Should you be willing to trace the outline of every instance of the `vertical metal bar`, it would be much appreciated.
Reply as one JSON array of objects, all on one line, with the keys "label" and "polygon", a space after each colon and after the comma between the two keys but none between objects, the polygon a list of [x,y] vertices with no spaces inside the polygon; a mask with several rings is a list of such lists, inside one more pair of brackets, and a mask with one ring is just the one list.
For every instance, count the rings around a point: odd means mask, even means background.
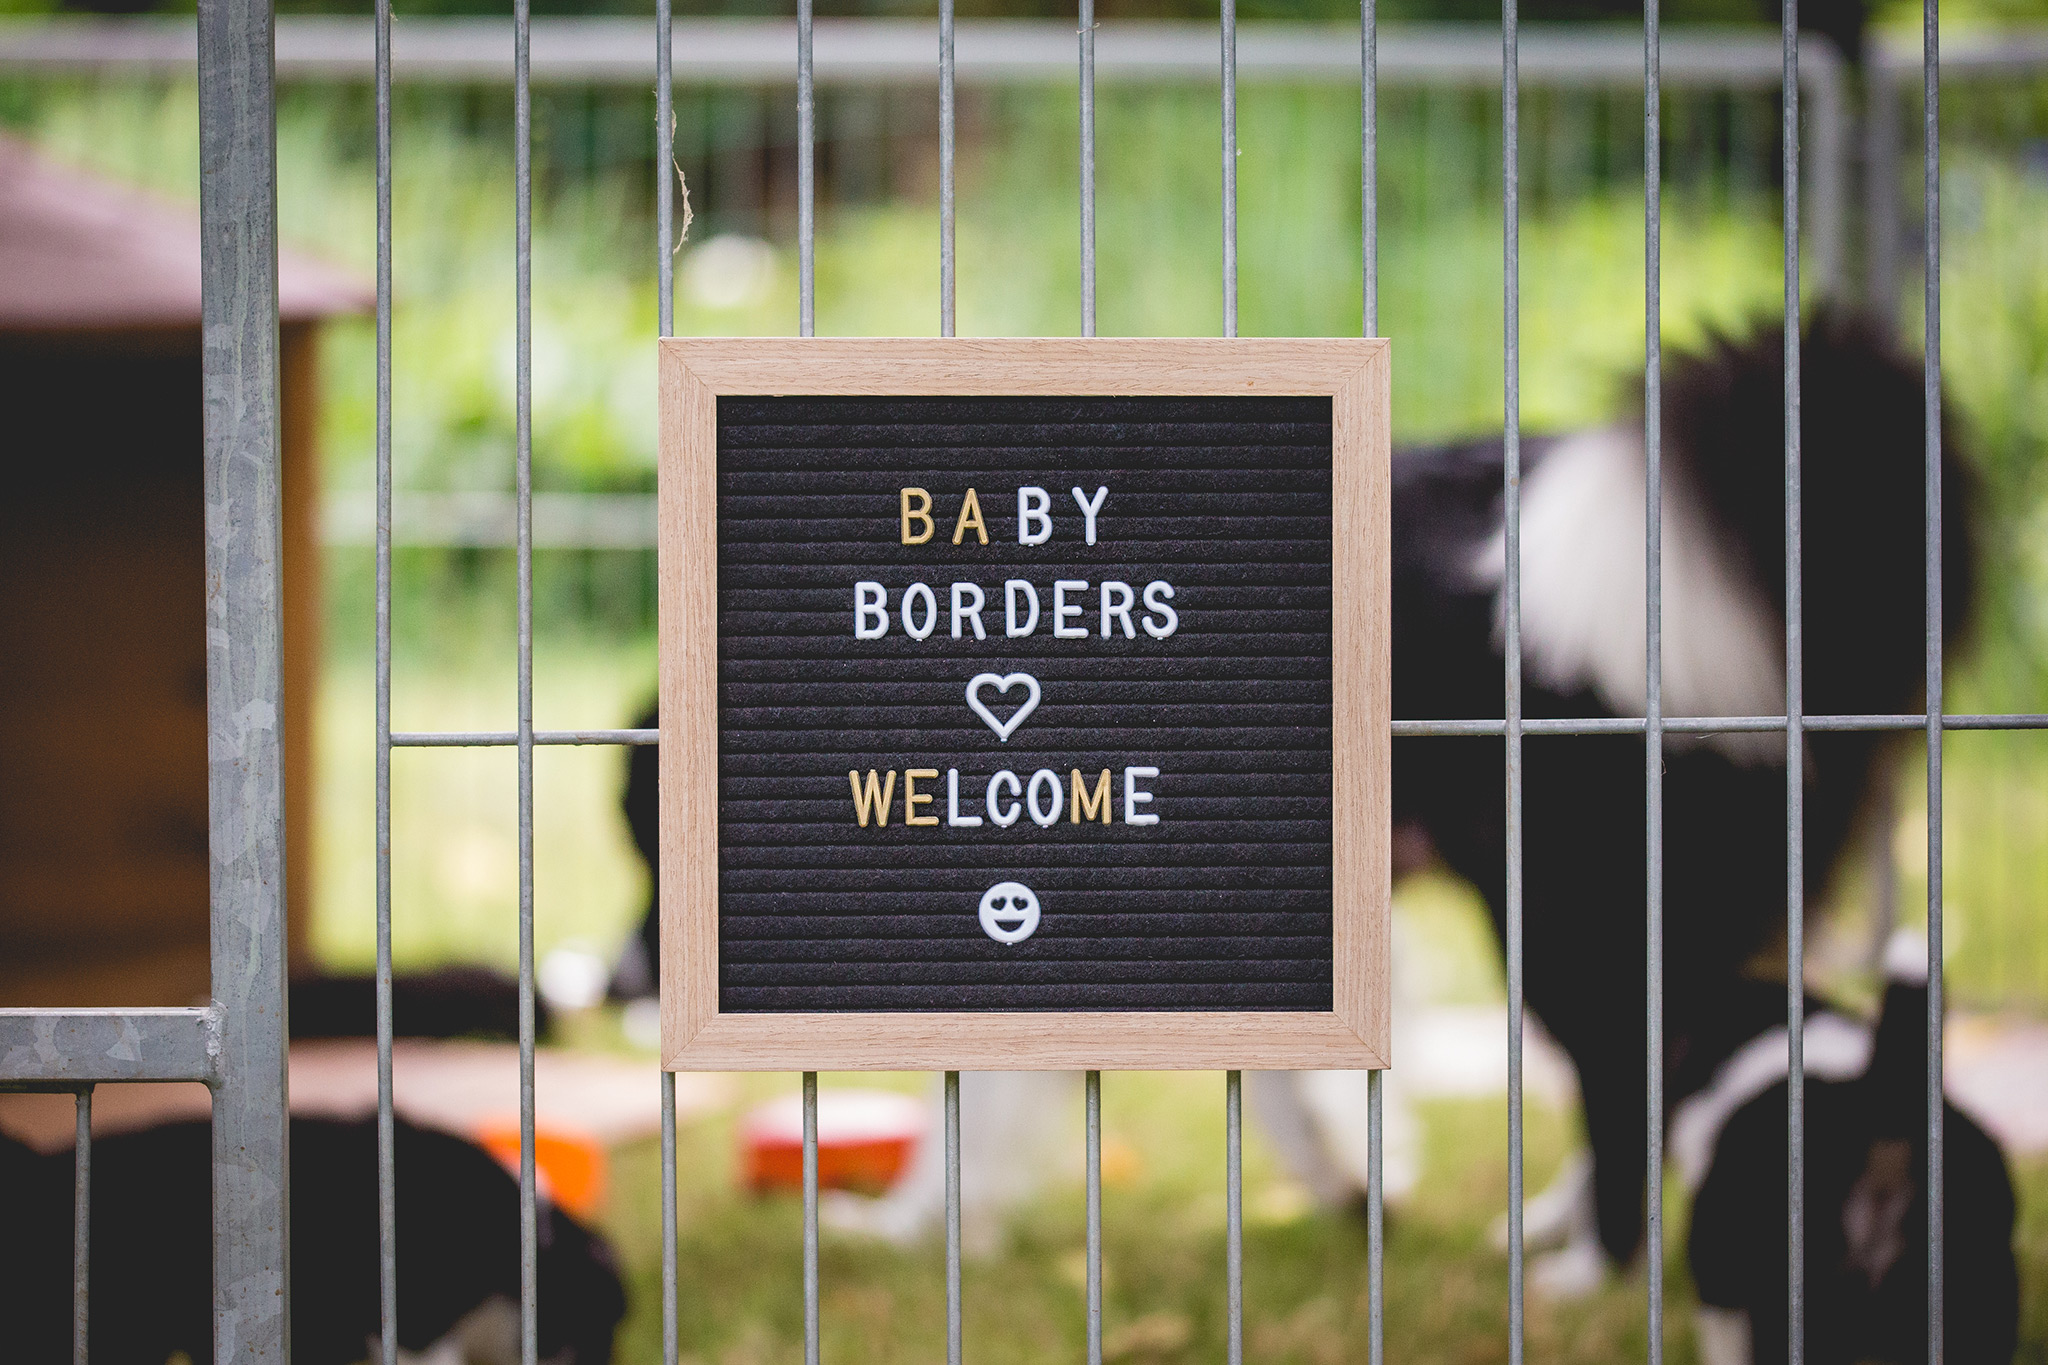
[{"label": "vertical metal bar", "polygon": [[[657,301],[659,337],[674,334],[674,258],[678,245],[673,239],[673,217],[676,177],[674,150],[672,0],[655,0],[656,44]],[[662,1303],[663,1365],[676,1365],[679,1356],[680,1334],[676,1152],[676,1094],[674,1073],[664,1069],[660,1073],[662,1225]]]},{"label": "vertical metal bar", "polygon": [[959,1071],[947,1071],[944,1075],[945,1174],[946,1200],[947,1355],[948,1365],[962,1365],[961,1249],[960,1077]]},{"label": "vertical metal bar", "polygon": [[1801,473],[1800,309],[1798,0],[1784,0],[1781,25],[1782,73],[1783,250],[1786,594],[1786,768],[1788,1105],[1787,1126],[1788,1302],[1788,1363],[1803,1362],[1805,1304],[1803,990],[1804,953],[1803,786],[1803,627]]},{"label": "vertical metal bar", "polygon": [[269,0],[201,0],[196,14],[200,142],[203,460],[205,506],[211,983],[220,1025],[212,1128],[213,1269],[216,1365],[274,1365],[285,1360],[289,1341],[288,1125],[287,1121],[285,848],[282,734],[281,460],[273,17]]},{"label": "vertical metal bar", "polygon": [[391,707],[392,623],[392,274],[393,258],[391,35],[391,0],[376,0],[375,49],[377,220],[376,310],[376,588],[375,769],[377,1121],[380,1329],[381,1361],[397,1361],[396,1197],[395,1192],[395,1109],[392,1054]]},{"label": "vertical metal bar", "polygon": [[1943,1107],[1945,987],[1943,965],[1943,590],[1941,380],[1941,270],[1939,0],[1923,0],[1923,77],[1924,349],[1923,366],[1925,445],[1925,636],[1928,976],[1927,1058],[1928,1214],[1928,1358],[1931,1365],[1941,1365],[1945,1352],[1944,1162],[1945,1124]]},{"label": "vertical metal bar", "polygon": [[1095,172],[1095,88],[1094,55],[1095,33],[1094,0],[1079,0],[1079,55],[1080,187],[1082,301],[1082,337],[1094,337],[1096,333]]},{"label": "vertical metal bar", "polygon": [[[815,334],[815,114],[813,68],[813,0],[798,0],[798,83],[800,314],[800,335],[807,337]],[[820,1365],[817,1091],[817,1072],[802,1072],[803,1174],[803,1278],[805,1325],[805,1365]]]},{"label": "vertical metal bar", "polygon": [[1374,1070],[1368,1073],[1368,1300],[1369,1310],[1368,1365],[1384,1365],[1384,1275],[1383,1116],[1382,1071]]},{"label": "vertical metal bar", "polygon": [[[1237,246],[1237,197],[1236,0],[1220,0],[1222,172],[1223,335],[1229,339],[1238,335]],[[1226,1161],[1227,1243],[1226,1247],[1227,1365],[1242,1365],[1243,1338],[1241,1126],[1241,1071],[1226,1072]]]},{"label": "vertical metal bar", "polygon": [[[1378,333],[1377,79],[1377,0],[1361,0],[1361,206],[1362,228],[1362,335],[1370,337]],[[1368,1241],[1368,1365],[1384,1365],[1384,1314],[1383,1072],[1376,1070],[1368,1072],[1368,1180],[1367,1203]]]},{"label": "vertical metal bar", "polygon": [[530,42],[530,0],[514,0],[515,34],[516,324],[516,466],[518,609],[517,670],[517,776],[519,892],[519,1024],[521,1168],[521,1365],[537,1365],[538,1308],[538,1228],[534,1069],[535,1031],[532,649],[532,466],[531,285],[532,149]]},{"label": "vertical metal bar", "polygon": [[1377,334],[1378,263],[1377,146],[1377,31],[1376,0],[1361,0],[1361,205],[1362,239],[1362,336],[1371,337]]},{"label": "vertical metal bar", "polygon": [[1521,497],[1519,406],[1519,0],[1502,0],[1503,56],[1502,66],[1504,326],[1504,632],[1507,879],[1505,914],[1508,977],[1509,1165],[1509,1365],[1522,1365],[1524,1345],[1523,1136],[1523,752],[1520,525]]},{"label": "vertical metal bar", "polygon": [[90,1311],[89,1283],[91,1258],[90,1240],[91,1222],[90,1216],[91,1126],[92,1086],[85,1086],[77,1091],[75,1097],[74,1180],[73,1314],[72,1337],[74,1365],[88,1365]]},{"label": "vertical metal bar", "polygon": [[[674,157],[674,126],[672,61],[673,49],[672,24],[673,0],[655,0],[656,42],[656,122],[658,333],[661,337],[674,334],[674,257],[679,244],[673,240],[673,217],[677,170]],[[665,1083],[665,1094],[672,1089],[672,1081]]]},{"label": "vertical metal bar", "polygon": [[661,1078],[662,1249],[663,1317],[663,1365],[676,1365],[679,1358],[679,1291],[676,1154],[676,1102],[674,1073],[663,1068]]},{"label": "vertical metal bar", "polygon": [[1227,1365],[1243,1365],[1243,1343],[1242,1154],[1242,1072],[1233,1070],[1226,1073],[1226,1146],[1227,1224],[1226,1265],[1227,1289]]},{"label": "vertical metal bar", "polygon": [[815,335],[815,113],[812,46],[814,0],[797,0],[798,20],[798,222],[800,274],[800,336],[809,337]]},{"label": "vertical metal bar", "polygon": [[940,0],[940,192],[941,228],[940,251],[941,295],[941,336],[954,337],[956,328],[955,299],[955,98],[954,0]]},{"label": "vertical metal bar", "polygon": [[1647,1358],[1650,1365],[1662,1365],[1664,1336],[1663,1175],[1664,1162],[1663,849],[1662,559],[1661,366],[1661,16],[1659,0],[1644,0],[1645,375],[1644,380],[1646,635],[1646,720],[1645,743],[1646,821],[1646,1021]]},{"label": "vertical metal bar", "polygon": [[803,1178],[803,1279],[805,1326],[805,1365],[820,1365],[820,1342],[818,1251],[819,1242],[818,1205],[817,1072],[803,1072],[802,1076]]},{"label": "vertical metal bar", "polygon": [[1102,1365],[1102,1328],[1100,1106],[1101,1072],[1088,1070],[1085,1074],[1087,1231],[1087,1365]]},{"label": "vertical metal bar", "polygon": [[1236,32],[1236,0],[1221,0],[1221,74],[1223,266],[1223,336],[1236,337],[1238,330],[1237,267],[1237,239]]}]

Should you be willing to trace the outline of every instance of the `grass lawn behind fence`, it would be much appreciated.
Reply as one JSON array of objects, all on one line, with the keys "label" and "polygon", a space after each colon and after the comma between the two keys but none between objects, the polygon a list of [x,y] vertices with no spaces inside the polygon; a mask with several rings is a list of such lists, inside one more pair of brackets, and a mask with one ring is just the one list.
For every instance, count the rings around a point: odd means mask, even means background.
[{"label": "grass lawn behind fence", "polygon": [[[1130,1362],[1213,1362],[1223,1358],[1224,1246],[1222,1079],[1217,1073],[1115,1073],[1103,1081],[1105,1358]],[[1423,1365],[1486,1365],[1506,1361],[1507,1269],[1488,1232],[1507,1204],[1506,1105],[1494,1100],[1425,1103],[1424,1179],[1414,1200],[1388,1217],[1385,1261],[1386,1359]],[[683,1361],[688,1365],[785,1365],[802,1359],[800,1205],[788,1195],[756,1201],[733,1190],[733,1118],[721,1115],[685,1126],[679,1137]],[[1366,1242],[1363,1219],[1348,1212],[1314,1212],[1276,1167],[1249,1123],[1245,1167],[1246,1357],[1265,1365],[1332,1365],[1366,1361]],[[1062,1184],[1023,1212],[1002,1255],[965,1263],[963,1290],[966,1357],[986,1365],[1084,1359],[1085,1217],[1079,1174],[1081,1119],[1077,1088],[1071,1114],[1074,1168]],[[823,1358],[871,1365],[944,1359],[945,1308],[942,1241],[909,1252],[827,1234],[820,1254]],[[658,1148],[649,1142],[619,1153],[611,1227],[629,1264],[633,1310],[620,1341],[620,1365],[655,1365],[661,1353]],[[1644,1278],[1640,1269],[1583,1300],[1559,1305],[1531,1297],[1526,1325],[1530,1360],[1598,1365],[1645,1358]],[[2024,1319],[2020,1365],[2048,1362],[2048,1162],[2022,1167]],[[1667,1361],[1692,1363],[1691,1290],[1683,1266],[1686,1202],[1676,1194],[1668,1203]],[[1526,1126],[1530,1189],[1542,1188],[1573,1140],[1568,1117],[1532,1102]],[[750,1078],[749,1097],[793,1088],[793,1077]],[[820,1083],[874,1084],[875,1078],[825,1076]]]}]

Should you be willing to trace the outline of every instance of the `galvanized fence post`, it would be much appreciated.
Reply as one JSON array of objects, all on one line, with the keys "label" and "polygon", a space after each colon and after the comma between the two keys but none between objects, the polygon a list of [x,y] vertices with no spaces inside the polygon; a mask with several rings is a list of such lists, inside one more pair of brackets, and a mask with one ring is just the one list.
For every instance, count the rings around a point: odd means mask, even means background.
[{"label": "galvanized fence post", "polygon": [[218,1048],[212,1124],[215,1356],[218,1365],[283,1365],[289,1346],[288,1179],[281,547],[281,481],[275,128],[271,7],[263,0],[201,0],[197,15],[202,298],[203,471],[205,515],[211,966]]}]

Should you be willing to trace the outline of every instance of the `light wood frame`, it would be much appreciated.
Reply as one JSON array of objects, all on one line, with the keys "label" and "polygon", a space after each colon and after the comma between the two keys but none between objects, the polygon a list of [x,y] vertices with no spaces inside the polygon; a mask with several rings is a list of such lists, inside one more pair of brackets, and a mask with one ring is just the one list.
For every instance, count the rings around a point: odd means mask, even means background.
[{"label": "light wood frame", "polygon": [[[1389,1065],[1390,765],[1390,346],[1381,339],[664,339],[660,344],[659,587],[662,1060],[667,1070],[1047,1069],[1354,1069]],[[1003,396],[1315,395],[1333,399],[1333,988],[1333,1011],[815,1012],[721,1014],[718,1008],[718,871],[717,400],[719,396],[800,395]]]}]

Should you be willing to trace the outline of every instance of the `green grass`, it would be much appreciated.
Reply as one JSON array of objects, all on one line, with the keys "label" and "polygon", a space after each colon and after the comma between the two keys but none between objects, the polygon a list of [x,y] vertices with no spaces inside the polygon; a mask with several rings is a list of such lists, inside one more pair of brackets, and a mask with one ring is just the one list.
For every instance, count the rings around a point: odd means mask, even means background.
[{"label": "green grass", "polygon": [[[1111,1360],[1198,1362],[1223,1358],[1224,1244],[1221,1077],[1208,1073],[1121,1073],[1104,1079],[1104,1178],[1105,1354]],[[1483,1365],[1506,1361],[1507,1263],[1487,1232],[1507,1203],[1506,1112],[1501,1102],[1459,1101],[1424,1104],[1427,1162],[1417,1197],[1388,1217],[1385,1262],[1386,1346],[1388,1360]],[[689,1365],[779,1365],[802,1360],[800,1208],[789,1196],[755,1200],[733,1189],[734,1119],[723,1114],[686,1125],[678,1137],[682,1352]],[[1366,1360],[1368,1316],[1365,1225],[1354,1213],[1309,1211],[1252,1130],[1245,1148],[1245,1337],[1248,1359],[1275,1365],[1331,1365]],[[992,1365],[1084,1357],[1086,1223],[1077,1175],[1020,1213],[1000,1255],[966,1262],[963,1278],[964,1337],[969,1358]],[[881,1365],[943,1358],[945,1312],[942,1246],[904,1251],[827,1234],[820,1254],[824,1358]],[[620,1339],[620,1365],[660,1360],[659,1154],[651,1143],[619,1152],[610,1228],[627,1260],[633,1308]],[[1640,1268],[1578,1302],[1528,1301],[1528,1358],[1599,1365],[1645,1357],[1645,1281]],[[2021,1363],[2048,1360],[2048,1162],[2023,1166],[2020,1248],[2027,1299]],[[1674,1195],[1667,1207],[1666,1360],[1693,1362],[1684,1201]],[[1532,1103],[1526,1123],[1529,1188],[1541,1188],[1574,1139],[1566,1116]],[[749,1098],[790,1088],[791,1078],[747,1078]],[[1079,1103],[1070,1114],[1078,1159]]]},{"label": "green grass", "polygon": [[[1193,1361],[1221,1357],[1225,1220],[1221,1077],[1210,1073],[1135,1073],[1105,1079],[1104,1306],[1105,1338],[1111,1357]],[[1444,1104],[1430,1107],[1431,1163],[1421,1198],[1389,1222],[1386,1301],[1401,1360],[1434,1338],[1421,1359],[1490,1360],[1457,1344],[1502,1339],[1506,1265],[1484,1240],[1487,1221],[1505,1203],[1504,1110],[1497,1104]],[[801,1359],[802,1327],[799,1208],[791,1198],[755,1201],[732,1189],[732,1120],[722,1115],[687,1128],[680,1205],[685,1359],[721,1364]],[[1364,1223],[1351,1215],[1308,1213],[1255,1137],[1246,1152],[1246,1341],[1256,1360],[1324,1362],[1362,1358],[1366,1292]],[[1079,1181],[1070,1178],[1019,1214],[1001,1254],[966,1264],[963,1286],[964,1331],[971,1356],[992,1364],[1084,1356],[1085,1226]],[[944,1354],[945,1301],[942,1247],[903,1251],[827,1235],[821,1259],[823,1343],[827,1358],[870,1362],[929,1361]],[[634,1313],[622,1338],[621,1362],[659,1359],[659,1204],[656,1198],[621,1203],[611,1223],[634,1272]],[[1531,1111],[1531,1173],[1546,1176],[1562,1154],[1567,1128],[1554,1113]],[[1537,1314],[1531,1341],[1614,1340],[1607,1328],[1588,1338],[1588,1313]],[[620,1191],[656,1189],[656,1153],[646,1145],[620,1154]],[[748,1093],[788,1088],[787,1078],[758,1078]],[[1078,1091],[1070,1118],[1080,1134]]]}]

